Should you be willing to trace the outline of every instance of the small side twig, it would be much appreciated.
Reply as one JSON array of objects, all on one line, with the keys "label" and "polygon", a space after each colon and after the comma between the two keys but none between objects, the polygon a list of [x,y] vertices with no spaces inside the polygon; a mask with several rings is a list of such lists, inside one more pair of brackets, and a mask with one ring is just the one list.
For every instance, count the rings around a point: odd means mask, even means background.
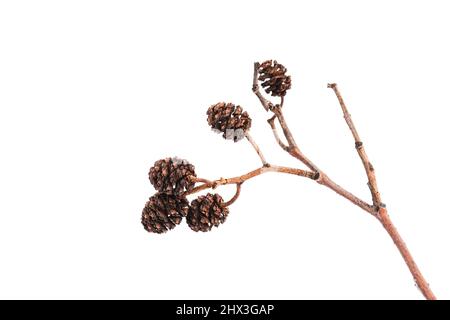
[{"label": "small side twig", "polygon": [[368,178],[368,184],[372,197],[374,205],[378,207],[383,206],[377,184],[374,167],[369,160],[362,142],[355,126],[352,120],[351,115],[348,110],[345,104],[341,94],[338,88],[336,83],[330,83],[327,87],[333,90],[338,100],[340,105],[343,112],[344,118],[353,136],[355,143],[355,147],[363,164],[366,174]]},{"label": "small side twig", "polygon": [[263,166],[267,166],[268,164],[261,150],[256,142],[252,137],[248,131],[244,133],[247,140],[248,140],[255,150],[259,157],[263,165]]},{"label": "small side twig", "polygon": [[223,204],[224,207],[227,207],[234,203],[238,198],[240,194],[241,188],[242,183],[237,183],[236,186],[236,191],[234,196],[228,201],[224,203]]},{"label": "small side twig", "polygon": [[283,142],[279,136],[278,131],[275,125],[275,121],[276,117],[275,115],[266,121],[269,123],[276,141],[282,149],[286,151],[287,152],[289,152],[289,147]]}]

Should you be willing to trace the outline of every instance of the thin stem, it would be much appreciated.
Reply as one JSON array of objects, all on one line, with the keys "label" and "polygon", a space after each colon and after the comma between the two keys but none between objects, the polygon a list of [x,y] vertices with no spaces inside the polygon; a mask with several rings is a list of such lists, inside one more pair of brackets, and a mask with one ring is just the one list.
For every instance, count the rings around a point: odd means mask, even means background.
[{"label": "thin stem", "polygon": [[290,174],[304,177],[315,180],[315,173],[310,171],[299,169],[280,166],[268,165],[256,169],[240,176],[229,178],[222,178],[212,181],[203,184],[193,188],[192,190],[188,191],[184,194],[185,196],[193,194],[209,188],[214,188],[221,185],[236,184],[241,184],[246,181],[262,174],[269,172],[277,172]]},{"label": "thin stem", "polygon": [[305,177],[314,180],[316,179],[316,173],[311,171],[308,171],[300,169],[288,167],[272,165],[269,168],[268,172],[275,172],[284,173]]},{"label": "thin stem", "polygon": [[196,183],[200,182],[203,183],[213,183],[210,180],[202,178],[191,176],[191,180]]},{"label": "thin stem", "polygon": [[224,207],[227,207],[234,203],[238,198],[240,194],[241,188],[242,183],[237,183],[236,186],[236,191],[234,196],[228,201],[224,203],[223,204]]},{"label": "thin stem", "polygon": [[374,205],[378,206],[382,206],[382,203],[380,193],[379,194],[374,168],[369,159],[366,153],[362,142],[355,126],[353,122],[350,114],[345,104],[341,94],[338,88],[336,83],[328,84],[328,88],[331,88],[334,92],[338,100],[340,105],[343,112],[344,118],[352,134],[355,141],[355,147],[363,164],[366,174],[368,178],[368,183],[370,191],[371,192]]},{"label": "thin stem", "polygon": [[258,145],[252,137],[248,131],[246,133],[245,131],[245,136],[250,143],[253,147],[258,155],[263,165],[263,166],[267,166],[268,164],[261,150]]},{"label": "thin stem", "polygon": [[283,142],[279,136],[275,123],[276,116],[275,115],[268,119],[267,121],[271,127],[275,139],[282,149],[286,151],[287,152],[289,152],[289,147]]}]

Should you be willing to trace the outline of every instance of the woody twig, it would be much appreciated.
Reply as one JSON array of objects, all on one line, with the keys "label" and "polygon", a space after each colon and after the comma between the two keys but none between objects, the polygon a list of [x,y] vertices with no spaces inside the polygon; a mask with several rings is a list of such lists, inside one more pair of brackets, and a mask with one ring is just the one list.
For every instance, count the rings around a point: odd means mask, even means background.
[{"label": "woody twig", "polygon": [[[219,102],[209,107],[207,111],[207,121],[213,130],[222,134],[223,138],[237,142],[246,137],[260,159],[262,166],[241,175],[229,178],[209,179],[197,177],[194,166],[187,161],[176,158],[167,158],[156,161],[149,173],[150,181],[158,192],[148,200],[142,214],[142,222],[146,230],[153,233],[163,233],[174,228],[184,217],[192,230],[205,232],[224,223],[229,213],[229,206],[240,198],[243,185],[246,181],[269,172],[290,174],[306,178],[330,189],[376,218],[387,232],[400,252],[418,287],[425,298],[432,300],[436,298],[415,262],[405,243],[393,224],[381,199],[374,168],[369,159],[358,132],[336,84],[328,84],[337,97],[346,122],[353,137],[356,150],[363,164],[368,180],[368,185],[372,196],[371,203],[365,201],[336,183],[301,150],[290,129],[283,113],[286,92],[291,88],[291,78],[286,74],[287,68],[275,61],[269,60],[262,63],[254,63],[252,90],[266,112],[270,112],[271,116],[267,121],[273,133],[276,143],[286,152],[304,165],[306,169],[281,166],[272,164],[266,160],[261,149],[249,133],[253,121],[242,107],[233,103]],[[216,189],[222,185],[236,185],[236,193],[226,203],[218,193],[201,195],[189,203],[187,197],[208,189]],[[266,93],[279,98],[279,103],[273,102],[261,92],[261,86]]]}]

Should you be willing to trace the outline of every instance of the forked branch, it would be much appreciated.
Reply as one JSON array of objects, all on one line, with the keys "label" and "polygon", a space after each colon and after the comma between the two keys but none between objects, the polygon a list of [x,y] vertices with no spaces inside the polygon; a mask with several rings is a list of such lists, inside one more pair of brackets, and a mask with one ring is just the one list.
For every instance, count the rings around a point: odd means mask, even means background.
[{"label": "forked branch", "polygon": [[[194,166],[187,161],[176,158],[159,159],[149,171],[150,181],[158,192],[148,200],[143,211],[142,222],[147,231],[155,233],[163,233],[174,228],[185,216],[188,225],[193,230],[206,232],[224,223],[229,212],[228,207],[236,201],[241,194],[241,186],[248,180],[269,172],[284,173],[307,178],[330,189],[376,218],[380,222],[391,238],[401,254],[419,289],[426,298],[431,300],[436,298],[419,269],[406,245],[391,220],[381,198],[376,179],[375,172],[366,152],[359,134],[335,82],[328,85],[337,97],[347,125],[352,134],[357,152],[365,170],[372,199],[370,204],[347,190],[335,182],[309,158],[305,154],[296,142],[283,113],[286,91],[291,88],[291,78],[286,73],[286,68],[272,59],[261,63],[254,63],[252,90],[266,112],[271,112],[271,117],[267,120],[276,142],[284,151],[302,163],[307,169],[279,166],[268,163],[258,145],[249,133],[252,121],[247,112],[241,107],[230,102],[220,102],[209,107],[207,111],[207,121],[213,130],[222,134],[225,139],[232,137],[236,143],[244,135],[252,146],[261,161],[262,166],[239,176],[211,180],[197,177]],[[236,191],[232,198],[225,202],[218,193],[199,196],[189,204],[186,196],[208,189],[214,189],[224,185],[235,185]],[[260,83],[266,93],[280,98],[279,103],[274,103],[264,96],[260,89]],[[279,124],[280,132],[275,122]]]},{"label": "forked branch", "polygon": [[[400,252],[412,275],[419,289],[427,299],[432,300],[436,298],[414,260],[405,243],[390,219],[381,198],[376,179],[374,167],[370,162],[355,125],[341,95],[340,91],[335,83],[328,84],[328,88],[333,89],[341,107],[345,120],[353,136],[355,143],[355,147],[364,167],[368,180],[368,184],[372,197],[372,204],[369,204],[351,193],[333,181],[308,158],[299,148],[286,122],[280,105],[275,105],[261,95],[258,82],[259,63],[255,63],[253,81],[253,91],[257,96],[262,105],[266,111],[272,111],[273,115],[268,121],[276,141],[281,148],[300,161],[315,173],[314,181],[329,188],[350,201],[375,217],[379,220],[394,242]],[[275,125],[275,119],[277,119],[282,129],[287,145],[282,141]],[[281,101],[284,103],[284,94]]]}]

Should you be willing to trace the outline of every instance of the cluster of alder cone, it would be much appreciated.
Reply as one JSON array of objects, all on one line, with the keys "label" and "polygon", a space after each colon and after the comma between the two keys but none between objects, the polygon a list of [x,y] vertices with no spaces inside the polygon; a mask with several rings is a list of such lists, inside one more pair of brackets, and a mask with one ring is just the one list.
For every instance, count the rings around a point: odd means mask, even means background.
[{"label": "cluster of alder cone", "polygon": [[217,226],[225,221],[228,214],[228,209],[220,195],[210,193],[198,197],[190,203],[187,199],[185,193],[192,190],[195,184],[196,175],[195,170],[193,165],[184,160],[176,158],[165,158],[157,161],[149,172],[150,181],[158,192],[149,199],[144,208],[142,214],[142,223],[147,231],[155,233],[163,233],[174,228],[185,217],[190,228],[195,231],[207,231],[211,230],[212,226]]},{"label": "cluster of alder cone", "polygon": [[[157,192],[149,198],[142,212],[142,224],[147,231],[160,234],[172,229],[185,218],[189,227],[195,231],[207,232],[225,222],[229,213],[229,206],[239,197],[242,184],[247,180],[267,172],[275,172],[295,175],[310,179],[332,190],[376,218],[387,232],[400,252],[422,294],[428,299],[435,299],[434,295],[415,262],[405,243],[390,219],[378,189],[374,168],[367,155],[363,144],[336,84],[328,84],[328,88],[333,90],[339,102],[346,122],[354,139],[354,145],[364,167],[368,180],[368,185],[372,198],[370,203],[359,198],[336,183],[301,151],[294,138],[284,117],[283,109],[286,93],[291,87],[291,79],[283,65],[274,60],[268,60],[262,63],[255,62],[254,67],[252,90],[265,110],[272,115],[267,121],[272,130],[275,140],[284,151],[305,165],[307,169],[284,167],[268,163],[260,149],[249,133],[253,121],[241,106],[228,102],[219,102],[209,107],[206,113],[209,126],[216,132],[221,134],[223,138],[236,142],[246,138],[254,148],[262,163],[261,167],[240,176],[225,179],[221,178],[213,181],[197,177],[194,166],[185,160],[177,158],[167,158],[156,161],[149,171],[149,179]],[[206,193],[189,202],[187,197],[200,191],[234,183],[237,193],[227,202],[218,193]],[[259,90],[261,86],[269,96],[278,98],[278,103],[274,103]],[[281,127],[282,136],[280,135],[276,123]]]},{"label": "cluster of alder cone", "polygon": [[[210,182],[203,179],[197,179],[195,167],[187,161],[175,157],[167,158],[156,161],[149,171],[149,179],[157,192],[147,202],[142,213],[142,224],[147,231],[154,233],[164,233],[178,225],[186,216],[187,224],[192,230],[205,232],[210,231],[213,227],[217,227],[225,221],[229,213],[228,207],[235,199],[225,202],[219,193],[200,195],[190,203],[185,196],[194,190],[195,182]],[[206,113],[208,123],[214,131],[221,134],[224,139],[238,141],[245,137],[250,138],[248,131],[251,127],[252,121],[247,112],[238,105],[231,103],[219,102],[209,107]],[[261,64],[258,69],[258,78],[267,93],[276,96],[284,97],[287,90],[291,88],[291,77],[286,74],[286,68],[275,61],[269,60]],[[240,182],[237,187],[240,188]]]}]

